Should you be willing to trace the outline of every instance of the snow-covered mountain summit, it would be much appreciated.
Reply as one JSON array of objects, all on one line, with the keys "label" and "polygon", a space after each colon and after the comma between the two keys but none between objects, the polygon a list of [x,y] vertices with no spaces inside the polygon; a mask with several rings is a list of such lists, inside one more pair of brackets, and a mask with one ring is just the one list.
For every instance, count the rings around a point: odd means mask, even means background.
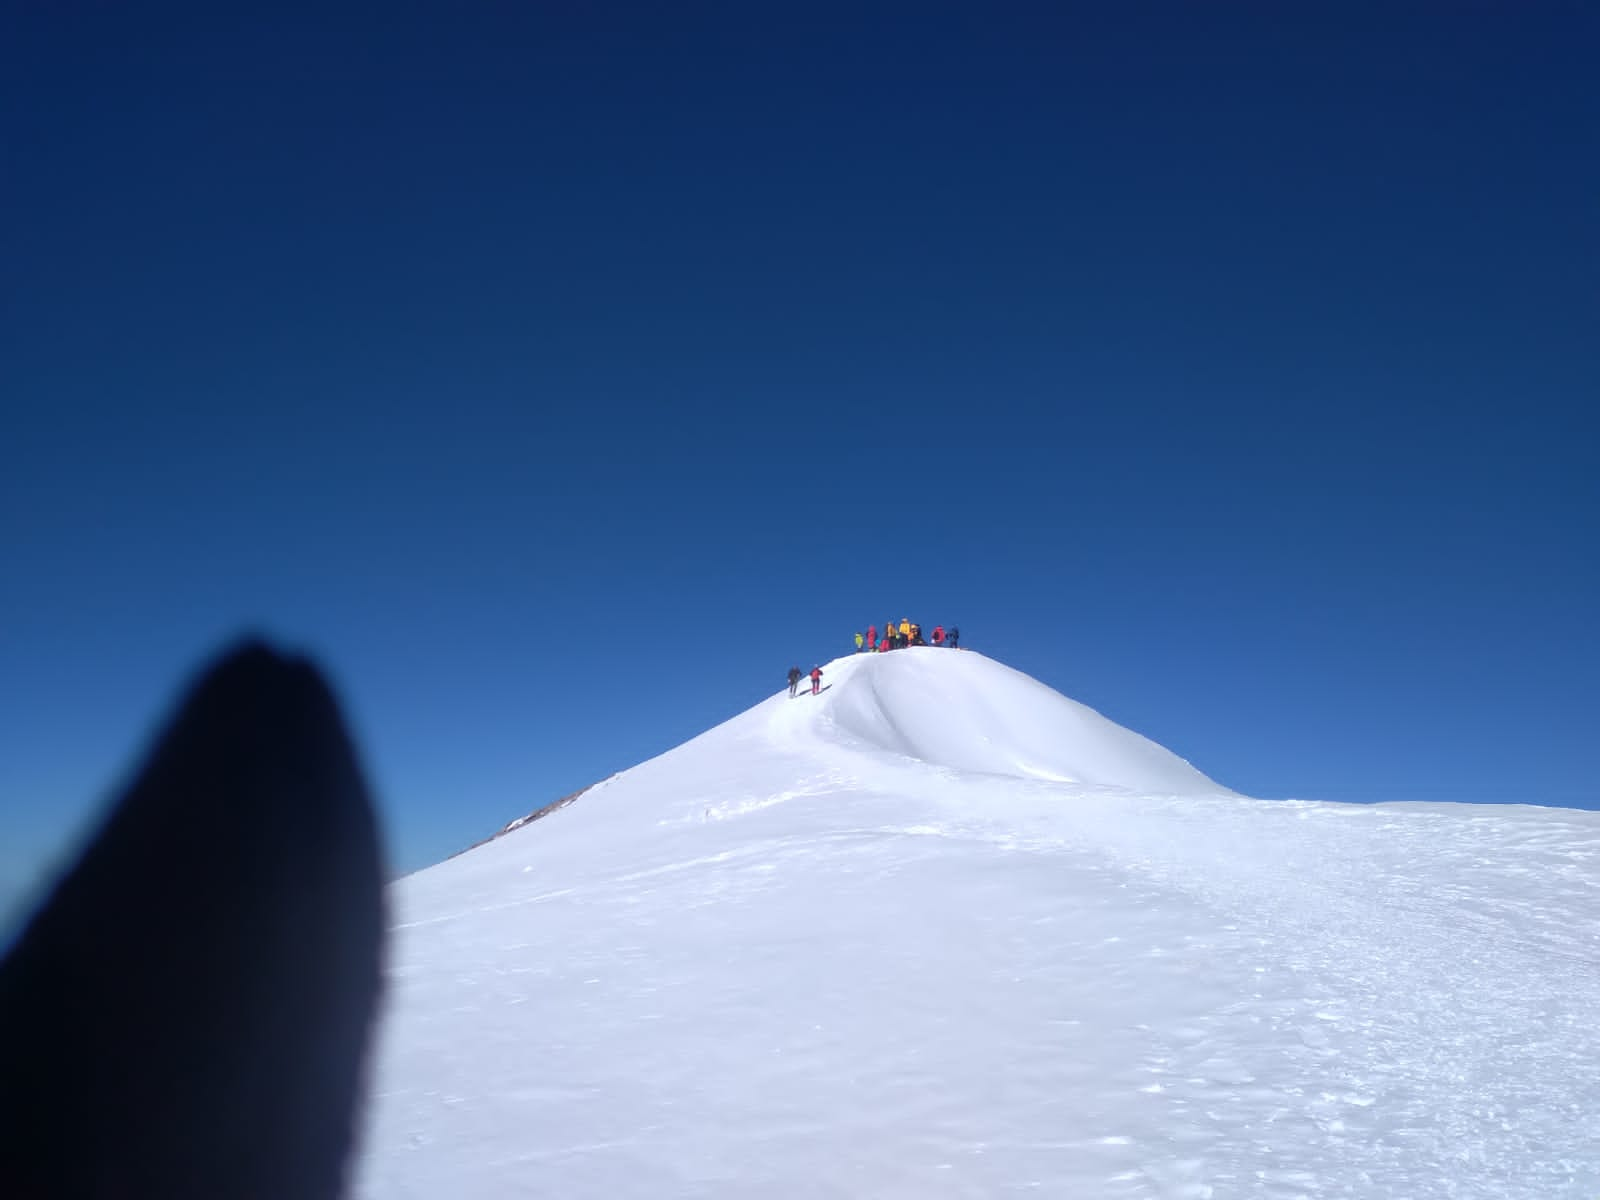
[{"label": "snow-covered mountain summit", "polygon": [[377,1070],[377,1099],[357,1193],[365,1197],[638,1196],[1592,1196],[1600,1183],[1600,974],[1594,953],[1600,928],[1600,813],[1455,805],[1354,806],[1249,800],[1226,791],[1170,752],[1017,672],[968,651],[912,649],[827,663],[820,696],[778,694],[686,744],[594,787],[561,812],[396,884],[391,1007]]},{"label": "snow-covered mountain summit", "polygon": [[1023,674],[974,652],[913,648],[909,652],[851,656],[829,664],[825,678],[839,690],[819,696],[820,714],[769,703],[776,719],[811,730],[819,742],[855,743],[929,764],[963,771],[1124,787],[1136,791],[1216,793],[1224,790],[1167,750]]}]

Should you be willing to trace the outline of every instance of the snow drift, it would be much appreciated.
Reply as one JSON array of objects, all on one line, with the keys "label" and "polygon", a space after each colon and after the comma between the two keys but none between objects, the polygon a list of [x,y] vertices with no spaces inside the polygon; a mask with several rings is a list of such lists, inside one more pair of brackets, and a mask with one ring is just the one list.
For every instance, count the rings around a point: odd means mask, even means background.
[{"label": "snow drift", "polygon": [[828,663],[822,696],[779,694],[678,748],[593,788],[568,809],[397,884],[390,995],[360,1197],[644,1196],[1591,1197],[1600,1186],[1600,977],[1594,949],[1600,929],[1600,814],[1456,805],[1351,806],[1238,798],[1171,753],[1022,675],[971,652],[913,649]]},{"label": "snow drift", "polygon": [[973,772],[1117,786],[1137,791],[1217,793],[1224,790],[1169,751],[1017,671],[972,652],[919,650],[914,653],[858,656],[831,664],[831,676],[841,688],[825,705],[821,718],[865,744],[928,763]]}]

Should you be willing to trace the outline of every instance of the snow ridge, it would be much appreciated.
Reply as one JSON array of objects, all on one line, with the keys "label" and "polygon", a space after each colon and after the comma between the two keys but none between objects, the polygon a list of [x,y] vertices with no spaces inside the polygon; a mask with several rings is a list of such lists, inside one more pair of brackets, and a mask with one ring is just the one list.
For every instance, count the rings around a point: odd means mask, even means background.
[{"label": "snow ridge", "polygon": [[910,648],[910,652],[855,656],[829,665],[842,684],[838,694],[825,700],[825,715],[839,731],[867,744],[927,763],[970,772],[1122,787],[1131,791],[1216,794],[1226,791],[1170,751],[1017,671],[972,652]]}]

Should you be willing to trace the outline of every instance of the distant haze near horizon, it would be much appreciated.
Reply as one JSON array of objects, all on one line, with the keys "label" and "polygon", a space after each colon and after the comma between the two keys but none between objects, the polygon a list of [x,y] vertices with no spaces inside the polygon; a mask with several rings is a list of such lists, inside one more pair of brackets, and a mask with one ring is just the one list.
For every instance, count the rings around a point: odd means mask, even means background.
[{"label": "distant haze near horizon", "polygon": [[1600,806],[1593,763],[1600,667],[1600,363],[1595,347],[1600,178],[1599,10],[1580,5],[1243,10],[1177,4],[784,12],[719,7],[527,6],[468,12],[168,12],[33,5],[8,14],[0,46],[6,295],[0,382],[0,913],[40,879],[88,823],[189,672],[252,629],[315,654],[341,689],[380,797],[395,871],[432,864],[534,807],[673,748],[780,689],[787,667],[831,660],[870,622],[959,623],[970,645],[1161,744],[1245,796]]}]

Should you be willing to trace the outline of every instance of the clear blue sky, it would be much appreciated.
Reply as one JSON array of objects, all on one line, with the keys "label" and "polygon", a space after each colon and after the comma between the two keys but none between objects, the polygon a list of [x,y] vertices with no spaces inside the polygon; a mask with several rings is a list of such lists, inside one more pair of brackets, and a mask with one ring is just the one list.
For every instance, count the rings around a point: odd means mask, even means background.
[{"label": "clear blue sky", "polygon": [[1600,597],[1600,13],[1582,5],[1178,5],[751,6],[323,6],[318,14],[64,4],[11,6],[0,41],[0,406],[0,905],[39,875],[106,797],[183,677],[234,634],[257,629],[317,654],[346,698],[384,804],[397,869],[442,858],[528,809],[668,748],[782,687],[784,670],[845,651],[853,630],[890,615],[960,623],[967,641],[1173,748],[1223,783],[1260,796],[1600,804],[1594,773]]}]

